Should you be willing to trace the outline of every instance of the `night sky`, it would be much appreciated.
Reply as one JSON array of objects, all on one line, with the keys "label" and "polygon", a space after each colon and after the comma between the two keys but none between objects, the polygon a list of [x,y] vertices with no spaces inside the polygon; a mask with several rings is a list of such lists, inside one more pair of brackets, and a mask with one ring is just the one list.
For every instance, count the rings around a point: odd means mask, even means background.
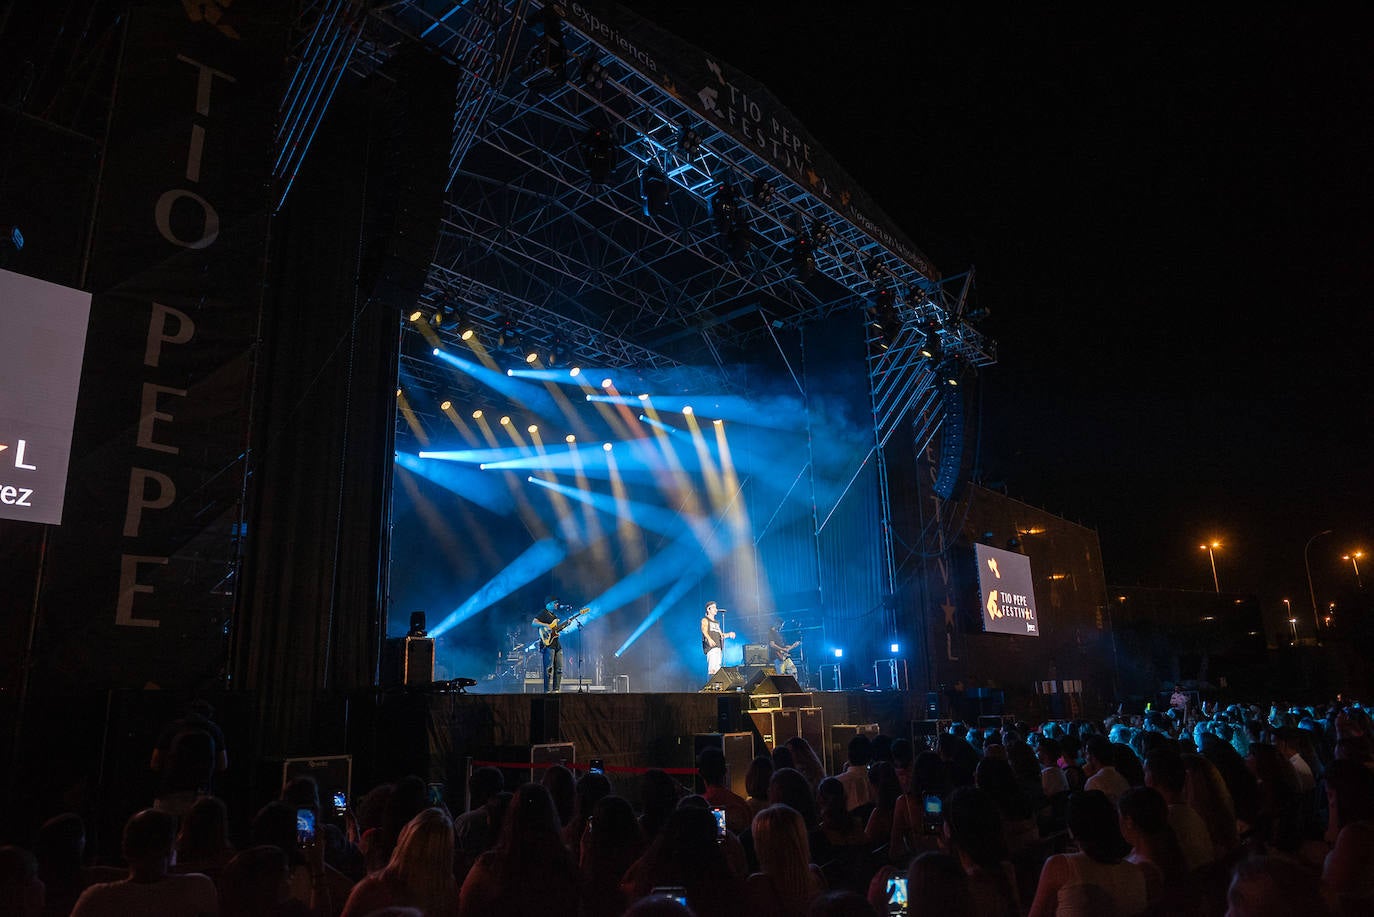
[{"label": "night sky", "polygon": [[1310,535],[1334,528],[1311,546],[1317,601],[1345,598],[1355,581],[1344,551],[1374,548],[1370,475],[1372,298],[1371,165],[1374,161],[1374,84],[1369,13],[1304,11],[1057,5],[1053,9],[862,3],[754,5],[747,16],[732,2],[628,5],[766,84],[946,275],[977,267],[977,303],[992,312],[982,328],[1000,344],[1000,363],[984,373],[978,479],[1013,496],[1099,530],[1108,584],[1213,588],[1201,540],[1221,539],[1217,560],[1222,590],[1257,594],[1270,611],[1286,596],[1309,608],[1302,552]]}]

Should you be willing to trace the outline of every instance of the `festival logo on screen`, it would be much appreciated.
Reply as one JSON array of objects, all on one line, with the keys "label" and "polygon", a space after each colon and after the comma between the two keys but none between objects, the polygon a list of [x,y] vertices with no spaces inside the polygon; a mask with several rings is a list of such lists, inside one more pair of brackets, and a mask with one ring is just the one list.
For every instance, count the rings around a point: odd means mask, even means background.
[{"label": "festival logo on screen", "polygon": [[983,605],[983,626],[985,632],[1039,636],[1029,557],[979,544],[974,547]]}]

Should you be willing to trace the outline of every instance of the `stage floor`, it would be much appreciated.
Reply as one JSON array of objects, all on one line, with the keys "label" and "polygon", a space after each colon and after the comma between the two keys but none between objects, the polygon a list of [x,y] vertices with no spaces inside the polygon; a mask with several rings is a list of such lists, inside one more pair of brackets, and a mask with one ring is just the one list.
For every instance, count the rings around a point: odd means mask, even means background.
[{"label": "stage floor", "polygon": [[[464,785],[470,760],[530,761],[531,747],[560,742],[572,743],[576,763],[600,757],[608,768],[691,767],[695,760],[696,737],[703,734],[753,733],[755,754],[766,752],[765,730],[772,718],[750,716],[751,698],[742,692],[648,693],[564,692],[559,694],[449,693],[412,689],[387,694],[379,700],[369,733],[378,779],[392,779],[414,773],[455,788]],[[806,691],[803,696],[788,695],[789,709],[811,709],[807,737],[833,773],[844,764],[844,748],[857,725],[876,725],[877,731],[894,738],[912,735],[911,722],[923,718],[922,698],[908,691]],[[791,732],[791,718],[779,715],[775,741],[785,740]]]}]

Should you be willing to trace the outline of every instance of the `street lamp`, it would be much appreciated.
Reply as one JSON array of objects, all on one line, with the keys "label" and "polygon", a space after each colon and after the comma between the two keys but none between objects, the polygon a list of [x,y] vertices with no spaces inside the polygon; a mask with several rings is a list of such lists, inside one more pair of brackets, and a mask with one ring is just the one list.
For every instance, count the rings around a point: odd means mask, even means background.
[{"label": "street lamp", "polygon": [[1211,565],[1211,569],[1213,574],[1215,591],[1220,592],[1214,555],[1214,550],[1221,547],[1220,541],[1214,541],[1200,545],[1200,549],[1208,552]]},{"label": "street lamp", "polygon": [[1310,567],[1309,550],[1311,545],[1316,539],[1325,535],[1331,534],[1333,530],[1325,530],[1312,536],[1307,542],[1304,549],[1304,559],[1309,586],[1309,590],[1312,606],[1314,618],[1314,626],[1319,626],[1317,606]]},{"label": "street lamp", "polygon": [[1363,590],[1357,561],[1364,556],[1362,551],[1357,551],[1342,556],[1342,560],[1347,560],[1351,562],[1355,575],[1357,583],[1357,589]]},{"label": "street lamp", "polygon": [[1289,621],[1292,632],[1292,641],[1295,646],[1297,642],[1296,617],[1289,617]]}]

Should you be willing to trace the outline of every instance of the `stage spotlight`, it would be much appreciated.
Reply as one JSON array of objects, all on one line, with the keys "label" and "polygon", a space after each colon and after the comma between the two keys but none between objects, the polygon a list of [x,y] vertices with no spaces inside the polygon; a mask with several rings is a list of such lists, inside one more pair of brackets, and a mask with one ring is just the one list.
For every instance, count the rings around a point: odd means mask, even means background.
[{"label": "stage spotlight", "polygon": [[396,396],[399,397],[402,395],[402,390],[399,386],[396,390]]},{"label": "stage spotlight", "polygon": [[570,369],[569,374],[570,376],[575,378],[581,375],[581,371],[580,367],[575,366]]},{"label": "stage spotlight", "polygon": [[794,274],[799,280],[806,281],[812,278],[817,271],[812,239],[805,234],[798,234],[793,239],[790,252],[791,266]]},{"label": "stage spotlight", "polygon": [[574,434],[569,434],[565,436],[565,442],[569,444],[573,444],[576,442],[576,438]]},{"label": "stage spotlight", "polygon": [[525,355],[525,362],[528,364],[533,364],[537,362],[539,358],[538,352],[532,349]]},{"label": "stage spotlight", "polygon": [[475,330],[470,323],[460,323],[460,339],[465,342],[470,341],[475,335]]},{"label": "stage spotlight", "polygon": [[666,209],[669,198],[669,187],[668,180],[658,160],[654,158],[649,161],[640,172],[640,194],[644,215],[651,218],[661,213]]},{"label": "stage spotlight", "polygon": [[691,405],[687,405],[682,408],[681,413],[685,415],[690,416],[694,414],[694,410]]},{"label": "stage spotlight", "polygon": [[723,420],[718,418],[713,420],[713,425],[718,427],[723,426]]},{"label": "stage spotlight", "polygon": [[776,189],[772,183],[761,177],[754,177],[752,185],[752,197],[755,204],[761,207],[767,207],[773,200],[776,194]]},{"label": "stage spotlight", "polygon": [[551,90],[562,84],[566,79],[567,49],[563,29],[563,21],[555,4],[549,4],[529,20],[529,25],[536,37],[523,65],[522,83],[528,88],[541,92]]},{"label": "stage spotlight", "polygon": [[507,317],[502,317],[499,321],[498,325],[497,348],[505,347],[509,344],[513,346],[515,341],[517,327],[515,321]]},{"label": "stage spotlight", "polygon": [[924,339],[919,351],[920,355],[929,359],[938,360],[942,354],[942,347],[939,332],[939,324],[937,320],[932,319],[925,322],[923,327]]},{"label": "stage spotlight", "polygon": [[897,655],[900,651],[900,645],[896,643],[892,643],[890,646],[890,652]]},{"label": "stage spotlight", "polygon": [[603,451],[608,452],[612,451],[613,445],[609,442],[605,442],[603,445]]},{"label": "stage spotlight", "polygon": [[646,401],[649,399],[649,395],[646,393],[642,393],[638,395],[638,399],[642,401]]},{"label": "stage spotlight", "polygon": [[471,415],[473,419],[481,419],[483,416],[483,412],[481,409],[473,410],[472,415]]},{"label": "stage spotlight", "polygon": [[432,355],[437,356],[440,354],[440,348],[436,347],[432,349]]},{"label": "stage spotlight", "polygon": [[834,657],[838,659],[843,657],[843,648],[835,648],[833,652],[834,652]]},{"label": "stage spotlight", "polygon": [[537,425],[532,424],[527,427],[527,433],[531,434],[535,434],[539,431]]},{"label": "stage spotlight", "polygon": [[478,465],[479,469],[480,470],[486,470],[487,466],[484,462]]},{"label": "stage spotlight", "polygon": [[677,138],[677,148],[687,159],[692,159],[698,154],[701,144],[701,135],[691,127],[681,126]]},{"label": "stage spotlight", "polygon": [[415,309],[408,315],[408,320],[412,322],[418,322],[423,316],[423,311],[419,309]]},{"label": "stage spotlight", "polygon": [[591,60],[584,62],[581,71],[581,79],[584,85],[590,88],[599,90],[604,88],[606,76],[605,68],[599,61]]},{"label": "stage spotlight", "polygon": [[446,411],[450,410],[452,406],[452,402],[449,400],[444,400],[440,406],[441,410]]},{"label": "stage spotlight", "polygon": [[833,239],[833,232],[829,225],[820,220],[814,220],[811,225],[810,235],[814,245],[818,247],[826,244]]},{"label": "stage spotlight", "polygon": [[581,149],[587,174],[593,184],[605,184],[614,164],[614,145],[610,131],[605,128],[595,127],[588,130],[582,139]]},{"label": "stage spotlight", "polygon": [[527,476],[527,482],[529,483],[533,483],[536,481],[535,480],[534,476],[530,475],[531,476]]},{"label": "stage spotlight", "polygon": [[605,389],[609,389],[613,388],[613,380],[608,377],[603,379],[601,383],[601,387]]},{"label": "stage spotlight", "polygon": [[512,422],[509,416],[501,416],[499,423],[504,426],[510,426]]},{"label": "stage spotlight", "polygon": [[727,175],[718,184],[710,200],[710,210],[716,229],[730,257],[736,260],[742,260],[754,243],[747,213],[737,199],[735,189]]}]

